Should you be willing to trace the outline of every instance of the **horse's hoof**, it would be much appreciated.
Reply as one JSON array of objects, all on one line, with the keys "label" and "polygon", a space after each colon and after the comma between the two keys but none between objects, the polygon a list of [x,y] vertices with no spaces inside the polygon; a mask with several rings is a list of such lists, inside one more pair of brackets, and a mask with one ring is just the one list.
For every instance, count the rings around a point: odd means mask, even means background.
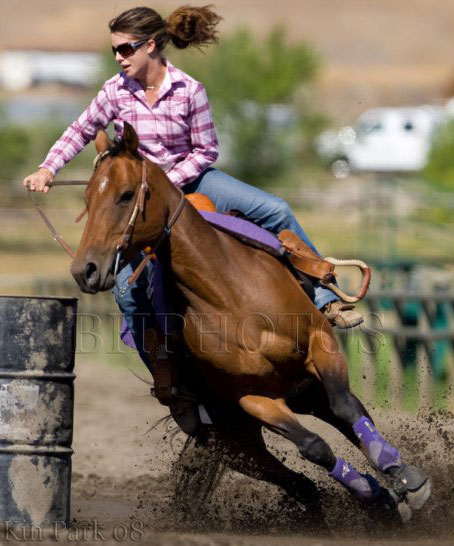
[{"label": "horse's hoof", "polygon": [[395,527],[399,527],[409,521],[412,516],[412,511],[408,504],[398,495],[392,490],[381,487],[377,496],[370,502],[368,512],[370,517],[383,528],[384,525],[386,528]]},{"label": "horse's hoof", "polygon": [[396,494],[394,490],[388,490],[390,495],[393,500],[395,504],[395,508],[399,515],[401,522],[405,524],[406,523],[411,520],[412,516],[412,510],[410,506],[401,495]]},{"label": "horse's hoof", "polygon": [[415,510],[420,510],[431,495],[431,480],[428,478],[418,490],[412,491],[409,490],[406,494],[406,501],[411,508]]},{"label": "horse's hoof", "polygon": [[405,501],[413,510],[420,510],[431,494],[431,482],[428,476],[420,469],[412,465],[403,465],[393,473],[395,480],[393,487],[394,493]]},{"label": "horse's hoof", "polygon": [[397,510],[401,519],[401,520],[404,524],[411,520],[412,516],[412,510],[410,506],[405,502],[403,501],[404,502],[399,502],[397,505]]}]

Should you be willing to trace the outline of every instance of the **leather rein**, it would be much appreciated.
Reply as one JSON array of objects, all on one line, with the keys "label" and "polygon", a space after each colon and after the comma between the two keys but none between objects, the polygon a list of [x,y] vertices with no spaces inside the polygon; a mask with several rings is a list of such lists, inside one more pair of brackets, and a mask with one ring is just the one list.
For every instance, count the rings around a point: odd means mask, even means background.
[{"label": "leather rein", "polygon": [[[151,193],[146,174],[146,161],[142,158],[142,174],[141,183],[134,207],[123,233],[120,241],[116,247],[116,253],[113,274],[116,282],[117,275],[120,268],[122,254],[129,246],[136,221],[139,213],[144,213],[147,194]],[[152,250],[149,246],[145,250],[146,254],[144,258],[128,280],[127,285],[133,284],[142,272],[154,253],[155,253],[163,242],[170,234],[171,228],[177,220],[186,202],[185,195],[180,189],[180,201],[175,211],[164,226],[162,231],[155,244]],[[54,239],[65,251],[73,259],[75,258],[75,254],[70,247],[56,229],[34,196],[34,192],[27,188],[28,194],[35,208],[50,231]],[[46,184],[50,187],[59,186],[78,186],[87,185],[89,181],[71,180],[63,181],[50,181]],[[94,169],[96,169],[101,161],[111,153],[107,150],[97,155],[94,162]],[[80,219],[85,211],[75,220]]]},{"label": "leather rein", "polygon": [[[63,238],[58,232],[46,214],[41,206],[37,201],[35,197],[33,192],[27,187],[28,195],[33,204],[35,208],[50,231],[54,239],[65,251],[73,259],[75,258],[75,254]],[[77,186],[87,185],[88,181],[67,180],[65,181],[49,181],[46,185],[50,187],[59,186],[68,186],[72,185]]]}]

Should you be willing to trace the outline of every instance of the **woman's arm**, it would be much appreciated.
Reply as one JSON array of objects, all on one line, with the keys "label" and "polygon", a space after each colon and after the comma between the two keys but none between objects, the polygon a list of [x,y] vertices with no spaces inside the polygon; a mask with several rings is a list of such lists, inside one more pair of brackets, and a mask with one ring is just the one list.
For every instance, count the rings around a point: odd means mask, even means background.
[{"label": "woman's arm", "polygon": [[106,128],[115,115],[113,103],[109,98],[106,89],[105,85],[93,100],[85,111],[68,127],[60,138],[51,148],[44,162],[39,166],[40,170],[24,178],[23,185],[28,186],[31,190],[47,192],[50,188],[46,185],[60,169],[84,148],[90,141],[94,139],[99,129]]},{"label": "woman's arm", "polygon": [[54,175],[59,170],[85,147],[90,141],[94,139],[98,130],[106,128],[109,123],[114,117],[114,111],[112,103],[109,99],[105,87],[103,87],[95,98],[81,116],[69,126],[62,136],[51,148],[45,160],[40,166],[49,170]]},{"label": "woman's arm", "polygon": [[202,84],[199,84],[194,94],[191,99],[189,116],[190,132],[192,147],[192,151],[187,155],[185,159],[175,165],[167,174],[170,179],[177,187],[181,187],[194,180],[216,161],[218,154],[218,143],[210,108],[206,92]]}]

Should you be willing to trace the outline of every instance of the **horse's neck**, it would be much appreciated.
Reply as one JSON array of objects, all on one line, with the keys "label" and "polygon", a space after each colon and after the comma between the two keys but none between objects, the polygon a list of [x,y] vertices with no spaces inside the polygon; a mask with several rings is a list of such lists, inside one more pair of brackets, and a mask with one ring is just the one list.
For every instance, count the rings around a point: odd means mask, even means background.
[{"label": "horse's neck", "polygon": [[[187,201],[172,229],[167,243],[158,254],[166,268],[171,268],[177,286],[190,303],[201,299],[216,306],[224,304],[219,287],[219,277],[222,271],[225,271],[225,257],[220,242],[222,235],[216,232]],[[170,217],[177,208],[180,200],[180,192],[171,192],[168,201],[168,213]]]}]

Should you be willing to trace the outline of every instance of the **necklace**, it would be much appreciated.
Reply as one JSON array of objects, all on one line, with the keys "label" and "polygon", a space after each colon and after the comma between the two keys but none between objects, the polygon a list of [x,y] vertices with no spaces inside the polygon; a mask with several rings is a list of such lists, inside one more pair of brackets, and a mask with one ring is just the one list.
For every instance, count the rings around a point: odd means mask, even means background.
[{"label": "necklace", "polygon": [[148,85],[147,84],[146,89],[155,89],[158,87],[154,85]]}]

